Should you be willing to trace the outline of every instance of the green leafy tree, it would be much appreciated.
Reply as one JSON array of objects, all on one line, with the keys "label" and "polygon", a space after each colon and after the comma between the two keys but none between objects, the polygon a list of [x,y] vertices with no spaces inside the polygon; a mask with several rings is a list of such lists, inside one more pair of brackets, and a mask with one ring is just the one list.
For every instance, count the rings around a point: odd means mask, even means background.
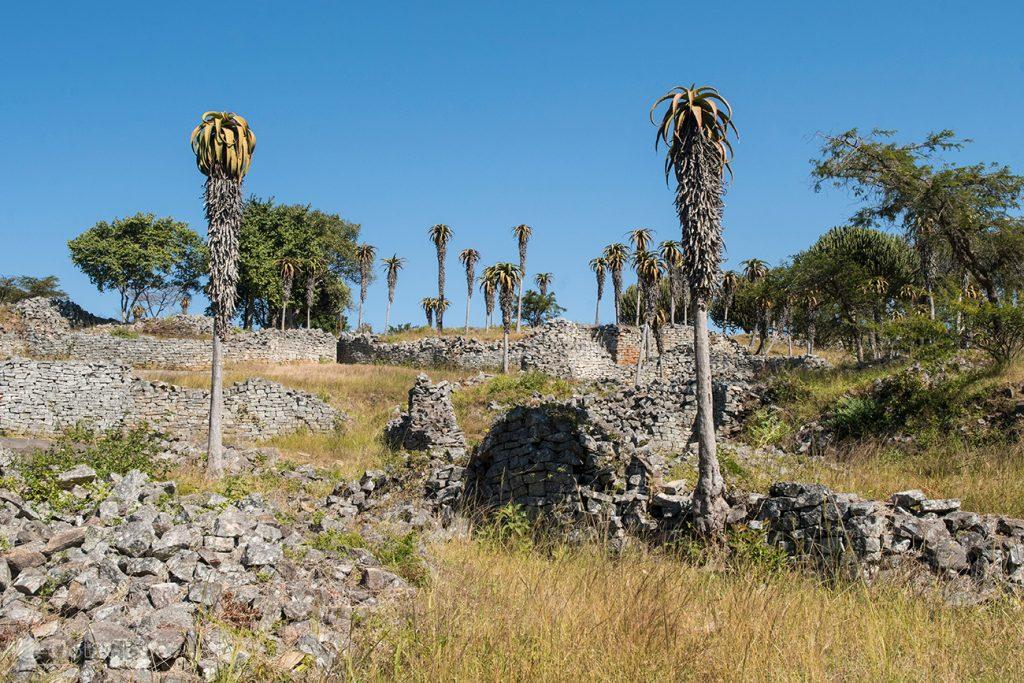
[{"label": "green leafy tree", "polygon": [[566,310],[558,304],[554,293],[542,293],[529,289],[524,293],[523,302],[523,314],[525,322],[529,325],[535,327],[541,325],[545,322],[560,317]]},{"label": "green leafy tree", "polygon": [[151,214],[139,213],[129,217],[99,222],[68,243],[72,261],[101,292],[112,290],[119,293],[121,320],[127,321],[131,312],[149,292],[172,288],[181,295],[197,290],[206,265],[206,249],[200,237],[184,223],[169,217],[158,218]]},{"label": "green leafy tree", "polygon": [[67,294],[60,288],[58,276],[53,275],[38,278],[29,276],[0,277],[0,304],[12,304],[26,299],[39,297],[48,298],[63,298]]}]

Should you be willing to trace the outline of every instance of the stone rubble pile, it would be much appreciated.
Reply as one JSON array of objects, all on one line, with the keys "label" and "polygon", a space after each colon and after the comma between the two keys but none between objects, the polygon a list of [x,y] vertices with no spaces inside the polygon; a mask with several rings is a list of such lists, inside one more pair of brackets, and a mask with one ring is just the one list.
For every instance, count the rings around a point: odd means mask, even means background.
[{"label": "stone rubble pile", "polygon": [[[240,671],[251,657],[269,658],[282,675],[298,667],[326,672],[337,670],[338,658],[349,643],[354,614],[373,609],[380,596],[407,589],[403,580],[380,566],[370,551],[361,548],[346,555],[322,552],[307,546],[306,525],[285,521],[274,507],[255,492],[235,501],[215,494],[177,496],[174,481],[156,482],[135,470],[97,486],[96,473],[84,465],[60,474],[59,483],[81,502],[81,512],[70,513],[27,502],[10,489],[0,489],[0,536],[9,548],[0,559],[0,632],[14,655],[12,677],[31,681],[43,674],[67,681],[146,680],[144,672],[160,672],[170,680],[212,680],[230,670]],[[7,464],[3,475],[17,477]]]}]

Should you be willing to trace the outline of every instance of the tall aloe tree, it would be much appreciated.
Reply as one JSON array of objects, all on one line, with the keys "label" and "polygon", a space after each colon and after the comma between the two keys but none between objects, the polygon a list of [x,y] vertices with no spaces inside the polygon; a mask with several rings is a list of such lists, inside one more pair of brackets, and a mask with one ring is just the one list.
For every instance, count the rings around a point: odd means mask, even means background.
[{"label": "tall aloe tree", "polygon": [[[769,269],[768,263],[761,259],[757,258],[751,258],[744,261],[740,264],[743,268],[743,275],[745,280],[752,284],[756,283],[762,280],[767,276]],[[751,334],[748,344],[748,348],[752,348],[757,335],[754,333],[759,333],[766,324],[767,309],[764,305],[758,305],[758,309],[756,313],[755,329]],[[759,297],[758,302],[763,304],[769,301],[763,297]],[[762,336],[762,346],[764,341]]]},{"label": "tall aloe tree", "polygon": [[282,289],[282,297],[281,318],[280,327],[283,332],[286,328],[288,302],[290,302],[296,273],[301,264],[297,259],[290,257],[283,257],[277,260]]},{"label": "tall aloe tree", "polygon": [[360,297],[358,309],[357,327],[357,331],[361,330],[363,326],[363,315],[365,302],[369,285],[372,277],[373,267],[376,257],[376,248],[368,244],[361,244],[356,247],[356,260],[359,268],[360,284]]},{"label": "tall aloe tree", "polygon": [[[692,501],[693,524],[697,533],[710,537],[720,537],[724,530],[728,508],[725,498],[725,483],[719,467],[714,427],[707,308],[715,288],[723,244],[721,221],[723,207],[724,173],[729,168],[731,152],[729,129],[735,130],[732,120],[732,109],[714,87],[675,87],[656,101],[650,111],[651,121],[657,126],[656,149],[664,142],[666,149],[664,169],[667,182],[672,174],[676,182],[675,203],[681,226],[681,244],[684,256],[684,269],[692,294],[699,456],[698,477]],[[664,103],[668,103],[660,122],[655,122],[655,111]]]},{"label": "tall aloe tree", "polygon": [[316,289],[320,282],[325,268],[325,261],[321,258],[316,256],[312,256],[304,260],[303,268],[305,275],[305,294],[306,326],[307,330],[311,328],[311,312],[315,298],[316,293]]},{"label": "tall aloe tree", "polygon": [[445,313],[448,309],[450,305],[450,300],[438,297],[439,298],[435,298],[434,309],[435,320],[437,323],[438,331],[443,333],[443,322],[441,322]]},{"label": "tall aloe tree", "polygon": [[518,333],[521,329],[523,295],[523,282],[526,276],[527,252],[528,243],[533,234],[533,230],[530,226],[523,224],[512,227],[512,231],[517,241],[519,257],[518,303],[516,321],[516,330]]},{"label": "tall aloe tree", "polygon": [[552,273],[539,273],[535,275],[535,282],[537,285],[541,296],[547,296],[550,285],[554,278]]},{"label": "tall aloe tree", "polygon": [[404,267],[406,261],[407,260],[394,254],[394,256],[381,260],[385,271],[388,291],[388,301],[386,311],[384,331],[386,333],[390,325],[390,314],[394,300],[397,283],[400,270]]},{"label": "tall aloe tree", "polygon": [[421,300],[421,306],[424,312],[427,322],[427,327],[429,328],[433,327],[434,313],[438,299],[435,297],[426,297]]},{"label": "tall aloe tree", "polygon": [[627,245],[620,243],[612,243],[604,248],[603,256],[606,266],[611,271],[614,297],[615,325],[622,324],[621,320],[622,274],[623,269],[629,258],[629,251]]},{"label": "tall aloe tree", "polygon": [[[448,244],[453,236],[452,228],[444,224],[434,224],[428,231],[429,240],[435,245],[438,263],[438,300],[439,304],[446,301],[445,294],[446,270],[445,264]],[[438,332],[443,332],[443,310],[440,305],[435,309]]]},{"label": "tall aloe tree", "polygon": [[597,297],[595,313],[595,326],[600,326],[600,306],[605,284],[606,276],[606,260],[602,257],[598,257],[590,260],[589,264],[590,268],[594,271],[596,280],[597,292]]},{"label": "tall aloe tree", "polygon": [[646,250],[636,251],[634,258],[634,263],[638,278],[638,297],[643,296],[644,306],[643,324],[640,337],[640,349],[637,360],[635,383],[639,385],[642,372],[643,362],[649,350],[649,331],[657,310],[657,291],[662,273],[662,263],[656,254]]},{"label": "tall aloe tree", "polygon": [[721,293],[723,304],[723,331],[728,335],[729,317],[729,312],[739,285],[739,276],[734,270],[728,270],[722,275]]},{"label": "tall aloe tree", "polygon": [[[634,266],[636,263],[636,255],[646,251],[653,238],[653,232],[647,228],[637,228],[629,231],[628,236],[634,248]],[[639,328],[642,302],[642,295],[641,288],[638,283],[635,313],[635,323]]]},{"label": "tall aloe tree", "polygon": [[465,334],[469,335],[469,329],[471,306],[475,276],[475,268],[480,258],[480,254],[477,250],[470,248],[462,250],[459,255],[459,259],[465,269],[467,288],[467,297],[465,321]]},{"label": "tall aloe tree", "polygon": [[249,169],[256,143],[255,136],[244,118],[231,112],[210,112],[203,113],[200,122],[191,133],[190,140],[199,170],[206,176],[204,195],[205,213],[208,223],[210,276],[208,292],[214,315],[211,372],[211,397],[209,422],[207,470],[210,476],[218,477],[223,474],[222,416],[223,410],[222,343],[235,312],[238,275],[238,240],[242,218],[242,182]]},{"label": "tall aloe tree", "polygon": [[667,240],[660,242],[659,248],[661,257],[665,265],[669,281],[669,323],[674,326],[676,317],[676,305],[681,283],[681,268],[683,261],[683,255],[678,242]]},{"label": "tall aloe tree", "polygon": [[489,268],[485,277],[491,282],[492,286],[498,293],[498,298],[502,316],[503,340],[502,371],[507,374],[509,370],[509,340],[516,289],[521,285],[522,273],[515,264],[505,262],[496,264]]},{"label": "tall aloe tree", "polygon": [[495,282],[490,274],[494,266],[488,266],[484,271],[480,279],[480,288],[484,296],[485,306],[485,329],[489,329],[493,315],[495,306],[496,290]]}]

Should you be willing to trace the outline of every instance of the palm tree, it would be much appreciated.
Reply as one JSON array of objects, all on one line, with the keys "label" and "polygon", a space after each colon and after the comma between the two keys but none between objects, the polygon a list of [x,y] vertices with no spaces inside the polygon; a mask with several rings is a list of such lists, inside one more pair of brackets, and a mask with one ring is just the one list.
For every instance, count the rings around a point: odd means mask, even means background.
[{"label": "palm tree", "polygon": [[480,279],[480,286],[481,290],[484,295],[485,307],[485,329],[489,329],[490,323],[494,312],[496,289],[492,278],[489,274],[492,272],[493,266],[488,266]]},{"label": "palm tree", "polygon": [[386,258],[382,260],[386,275],[386,281],[388,289],[388,301],[386,309],[385,325],[384,327],[385,333],[389,329],[390,313],[393,303],[399,272],[405,265],[406,259],[399,257],[396,254],[389,258]]},{"label": "palm tree", "polygon": [[448,299],[439,297],[435,299],[434,308],[435,320],[436,320],[439,332],[443,333],[443,324],[442,319],[450,304]]},{"label": "palm tree", "polygon": [[[767,275],[769,268],[768,264],[764,260],[756,258],[751,258],[741,262],[744,278],[750,283],[756,283],[765,278]],[[752,332],[748,344],[748,349],[753,348],[753,344],[756,336],[755,332],[760,331],[766,321],[762,320],[767,314],[764,306],[759,306],[755,323],[755,331]],[[763,338],[761,344],[763,346]]]},{"label": "palm tree", "polygon": [[[637,228],[628,232],[628,236],[634,247],[635,254],[646,251],[648,246],[653,238],[653,234],[651,230],[647,228]],[[642,295],[641,288],[638,283],[635,315],[636,319],[635,323],[639,328]],[[636,259],[634,255],[634,264],[636,264]]]},{"label": "palm tree", "polygon": [[291,298],[291,294],[294,282],[294,278],[299,264],[298,260],[290,257],[281,257],[277,262],[281,278],[282,290],[281,329],[283,332],[286,327],[287,306]]},{"label": "palm tree", "polygon": [[521,284],[522,272],[515,264],[505,262],[496,264],[488,269],[486,277],[491,282],[491,286],[498,292],[498,297],[502,314],[503,340],[503,350],[502,371],[507,374],[509,370],[509,337],[516,289]]},{"label": "palm tree", "polygon": [[667,182],[672,171],[676,180],[675,203],[680,222],[684,267],[692,294],[699,455],[698,478],[692,500],[694,526],[697,533],[710,537],[720,537],[724,530],[728,508],[725,498],[725,483],[719,467],[714,429],[707,307],[714,291],[722,250],[721,216],[723,207],[724,171],[729,168],[731,147],[728,137],[729,127],[733,128],[731,108],[714,87],[675,87],[655,102],[650,113],[652,124],[655,110],[664,102],[670,103],[657,129],[656,148],[663,141],[667,148],[664,168]]},{"label": "palm tree", "polygon": [[[445,261],[448,243],[453,235],[452,228],[444,224],[436,224],[427,230],[429,238],[435,246],[437,254],[438,266],[438,302],[445,302],[445,280],[446,276]],[[443,311],[439,306],[436,310],[437,328],[439,332],[443,332]]]},{"label": "palm tree", "polygon": [[600,305],[604,289],[606,274],[606,260],[602,257],[593,258],[589,263],[590,267],[595,273],[597,286],[597,300],[595,314],[595,326],[600,326]]},{"label": "palm tree", "polygon": [[638,299],[643,296],[644,304],[644,312],[636,370],[635,384],[639,385],[644,357],[649,352],[649,327],[655,317],[657,306],[657,297],[656,293],[662,272],[662,264],[657,255],[649,251],[643,250],[636,252],[634,258],[634,263],[638,277]]},{"label": "palm tree", "polygon": [[425,314],[428,328],[433,327],[433,317],[435,306],[437,300],[436,298],[426,297],[421,300],[421,305]]},{"label": "palm tree", "polygon": [[208,240],[210,256],[210,275],[208,293],[214,315],[211,372],[211,395],[208,443],[208,474],[216,478],[223,474],[222,432],[223,388],[221,343],[228,330],[235,310],[238,275],[238,238],[242,217],[242,182],[249,169],[255,147],[255,136],[244,118],[228,112],[205,112],[190,137],[198,168],[206,177],[204,193],[205,212],[208,222]]},{"label": "palm tree", "polygon": [[729,311],[734,299],[739,282],[739,276],[735,271],[729,270],[724,273],[722,277],[721,292],[723,299],[724,312],[723,317],[723,332],[728,333],[728,327]]},{"label": "palm tree", "polygon": [[467,282],[467,296],[465,326],[465,334],[469,335],[469,326],[472,296],[475,279],[475,268],[480,258],[480,254],[477,250],[470,248],[462,250],[459,255],[459,259],[465,267],[466,278]]},{"label": "palm tree", "polygon": [[546,297],[547,295],[550,284],[553,280],[553,273],[538,273],[535,277],[535,281],[538,287],[540,295]]},{"label": "palm tree", "polygon": [[357,325],[356,330],[359,331],[363,328],[363,313],[368,287],[371,281],[373,265],[376,257],[376,248],[368,244],[361,244],[356,247],[356,260],[359,268],[360,282],[360,297],[358,309]]},{"label": "palm tree", "polygon": [[306,328],[311,330],[311,311],[315,298],[316,288],[320,281],[321,274],[325,266],[322,258],[314,256],[306,259],[305,270],[306,277],[305,288]]},{"label": "palm tree", "polygon": [[622,271],[628,259],[628,249],[626,245],[621,243],[614,243],[605,247],[603,254],[603,258],[607,268],[611,270],[612,278],[614,299],[615,321],[615,325],[621,325],[620,307],[622,292]]},{"label": "palm tree", "polygon": [[669,300],[670,304],[669,321],[671,325],[675,324],[676,301],[681,279],[680,269],[683,262],[683,255],[678,242],[666,240],[660,243],[660,254],[665,264],[669,278]]},{"label": "palm tree", "polygon": [[516,331],[519,332],[521,328],[523,293],[523,282],[526,276],[527,249],[528,243],[533,231],[531,227],[523,223],[512,228],[513,235],[517,238],[519,257],[518,303],[518,311],[516,321]]}]

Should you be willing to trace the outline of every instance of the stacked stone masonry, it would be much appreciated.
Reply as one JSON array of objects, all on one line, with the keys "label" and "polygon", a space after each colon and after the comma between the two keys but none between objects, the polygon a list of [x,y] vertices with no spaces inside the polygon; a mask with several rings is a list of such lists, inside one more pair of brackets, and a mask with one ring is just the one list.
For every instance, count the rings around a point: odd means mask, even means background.
[{"label": "stacked stone masonry", "polygon": [[397,414],[385,427],[385,438],[392,447],[412,451],[427,451],[440,455],[444,453],[452,458],[464,455],[467,445],[464,435],[459,427],[451,400],[452,384],[443,381],[434,385],[426,375],[420,374],[409,392],[407,412]]},{"label": "stacked stone masonry", "polygon": [[[127,366],[79,361],[41,361],[9,360],[0,362],[0,431],[34,434],[54,433],[80,423],[101,429],[143,423],[168,434],[191,439],[201,438],[206,432],[210,394],[204,390],[182,388],[160,382],[151,382],[134,377]],[[227,388],[224,393],[226,437],[237,441],[256,441],[305,428],[315,431],[329,431],[336,427],[342,416],[317,397],[260,379],[250,379]]]},{"label": "stacked stone masonry", "polygon": [[[138,367],[195,368],[208,366],[210,361],[210,342],[202,336],[209,334],[209,319],[199,316],[176,316],[162,320],[163,330],[185,336],[153,336],[144,332],[154,329],[154,320],[128,325],[122,325],[90,315],[71,302],[60,299],[30,299],[15,305],[14,310],[22,322],[0,334],[0,352],[7,356],[23,354],[38,358],[53,358],[118,363]],[[283,331],[268,329],[255,332],[233,331],[224,344],[225,361],[336,361],[337,343],[335,336],[322,330],[295,329]]]}]

